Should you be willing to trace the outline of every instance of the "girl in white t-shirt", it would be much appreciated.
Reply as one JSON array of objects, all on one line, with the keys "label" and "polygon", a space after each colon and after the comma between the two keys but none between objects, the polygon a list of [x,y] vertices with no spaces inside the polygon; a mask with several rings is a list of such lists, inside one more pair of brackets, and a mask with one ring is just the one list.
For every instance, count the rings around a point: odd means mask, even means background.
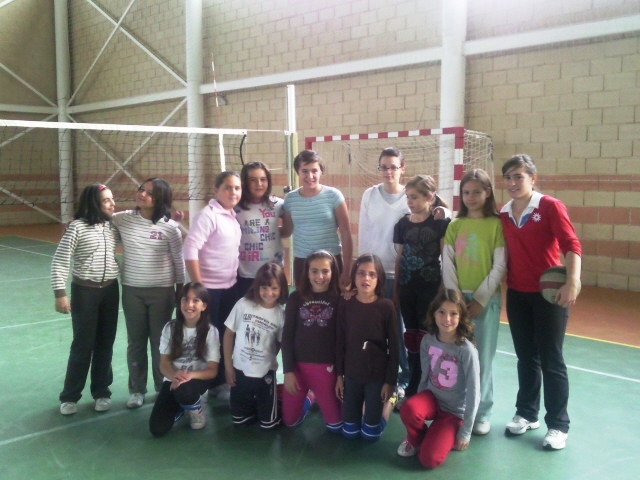
[{"label": "girl in white t-shirt", "polygon": [[271,262],[263,265],[257,272],[251,287],[244,297],[237,302],[226,321],[223,347],[226,382],[231,386],[230,407],[234,423],[239,424],[252,423],[257,417],[262,428],[269,429],[276,427],[280,422],[277,402],[276,379],[277,362],[276,357],[280,347],[284,322],[284,313],[280,305],[284,304],[288,297],[288,284],[283,270],[280,265]]},{"label": "girl in white t-shirt", "polygon": [[165,435],[186,410],[192,429],[202,429],[205,425],[205,417],[201,407],[201,397],[210,387],[217,374],[220,357],[220,345],[218,331],[211,325],[207,311],[209,298],[207,289],[201,283],[194,282],[183,285],[180,307],[175,319],[165,325],[160,342],[160,370],[165,378],[150,417],[150,432],[157,437]]},{"label": "girl in white t-shirt", "polygon": [[244,165],[240,173],[242,192],[240,200],[234,209],[242,232],[239,251],[238,284],[238,296],[244,296],[252,285],[258,269],[266,262],[273,262],[284,266],[284,250],[281,239],[289,237],[292,229],[279,225],[283,212],[283,199],[272,195],[272,178],[268,168],[263,162],[255,161]]}]

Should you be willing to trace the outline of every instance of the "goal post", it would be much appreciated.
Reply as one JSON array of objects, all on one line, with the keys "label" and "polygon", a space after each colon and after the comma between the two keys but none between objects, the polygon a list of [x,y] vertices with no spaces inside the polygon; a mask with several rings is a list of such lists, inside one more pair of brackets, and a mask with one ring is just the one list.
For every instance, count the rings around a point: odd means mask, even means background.
[{"label": "goal post", "polygon": [[73,211],[69,206],[85,186],[94,182],[105,183],[112,191],[116,202],[132,205],[135,191],[144,180],[151,177],[163,178],[172,186],[174,202],[183,210],[197,202],[202,204],[213,195],[213,183],[216,173],[225,170],[240,171],[245,161],[243,150],[247,144],[247,136],[254,133],[261,142],[279,143],[287,141],[286,131],[266,130],[192,128],[181,127],[20,121],[14,120],[0,120],[0,223],[15,223],[2,221],[2,211],[35,211],[56,221],[66,222],[64,211]]},{"label": "goal post", "polygon": [[[345,196],[350,215],[353,231],[357,232],[361,199],[365,189],[382,182],[381,178],[377,170],[379,155],[384,148],[394,147],[401,151],[405,159],[405,173],[404,182],[419,173],[433,176],[438,186],[439,193],[446,192],[442,196],[449,204],[453,211],[457,211],[460,203],[459,188],[460,181],[466,171],[475,168],[482,168],[494,179],[493,156],[493,145],[490,137],[486,134],[465,129],[464,127],[449,128],[323,136],[305,138],[305,148],[318,151],[327,169],[323,177],[323,183],[339,188]],[[354,251],[358,251],[356,238]]]}]

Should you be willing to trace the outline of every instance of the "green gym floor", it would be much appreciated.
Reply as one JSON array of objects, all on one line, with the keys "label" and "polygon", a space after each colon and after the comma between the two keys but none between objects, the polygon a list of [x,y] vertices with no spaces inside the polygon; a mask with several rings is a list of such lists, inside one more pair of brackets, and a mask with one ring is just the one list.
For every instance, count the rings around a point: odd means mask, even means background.
[{"label": "green gym floor", "polygon": [[452,452],[446,462],[436,470],[424,471],[416,458],[400,458],[395,451],[406,433],[397,414],[393,414],[381,440],[373,445],[362,440],[348,440],[326,432],[319,413],[314,407],[302,426],[263,433],[257,425],[234,427],[226,404],[213,398],[204,405],[208,423],[202,431],[190,431],[187,420],[181,420],[165,438],[153,439],[147,428],[153,394],[140,410],[127,410],[126,331],[122,314],[114,350],[113,406],[110,412],[94,413],[87,385],[76,414],[67,418],[59,414],[58,394],[62,386],[72,333],[70,317],[55,313],[49,282],[49,268],[57,243],[16,235],[0,228],[0,283],[3,293],[0,315],[0,364],[2,368],[0,443],[0,479],[199,479],[210,478],[397,479],[402,478],[463,479],[640,479],[640,348],[637,310],[640,294],[585,287],[571,318],[565,349],[571,384],[569,411],[572,422],[567,447],[562,451],[548,452],[541,449],[545,426],[517,438],[504,437],[504,425],[513,415],[517,387],[516,362],[507,325],[501,324],[495,367],[495,402],[491,433],[484,437],[473,437],[467,452]]}]

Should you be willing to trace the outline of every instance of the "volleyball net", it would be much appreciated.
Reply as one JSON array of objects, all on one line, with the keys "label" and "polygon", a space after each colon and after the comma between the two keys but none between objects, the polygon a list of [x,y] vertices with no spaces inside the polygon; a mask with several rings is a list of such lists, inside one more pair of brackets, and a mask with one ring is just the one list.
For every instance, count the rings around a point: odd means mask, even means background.
[{"label": "volleyball net", "polygon": [[[0,120],[0,206],[15,205],[27,206],[57,221],[65,221],[65,210],[71,210],[79,192],[87,185],[96,182],[106,184],[113,193],[116,202],[132,202],[137,189],[146,179],[154,177],[164,178],[172,187],[174,202],[206,201],[212,195],[215,175],[224,170],[240,170],[246,159],[246,147],[251,131],[240,129],[225,129],[162,127],[132,125],[91,124]],[[254,131],[262,142],[266,133],[272,142],[285,131]]]}]

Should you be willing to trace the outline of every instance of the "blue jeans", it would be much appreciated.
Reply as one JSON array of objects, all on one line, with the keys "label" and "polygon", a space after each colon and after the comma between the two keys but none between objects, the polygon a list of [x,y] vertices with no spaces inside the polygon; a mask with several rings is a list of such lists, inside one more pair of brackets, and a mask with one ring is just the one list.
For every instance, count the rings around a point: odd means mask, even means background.
[{"label": "blue jeans", "polygon": [[[399,306],[396,309],[398,330],[399,348],[399,363],[400,371],[398,377],[398,387],[406,388],[409,382],[410,374],[406,347],[404,343],[404,324]],[[393,300],[393,291],[394,279],[387,279],[385,285],[385,298]]]}]

